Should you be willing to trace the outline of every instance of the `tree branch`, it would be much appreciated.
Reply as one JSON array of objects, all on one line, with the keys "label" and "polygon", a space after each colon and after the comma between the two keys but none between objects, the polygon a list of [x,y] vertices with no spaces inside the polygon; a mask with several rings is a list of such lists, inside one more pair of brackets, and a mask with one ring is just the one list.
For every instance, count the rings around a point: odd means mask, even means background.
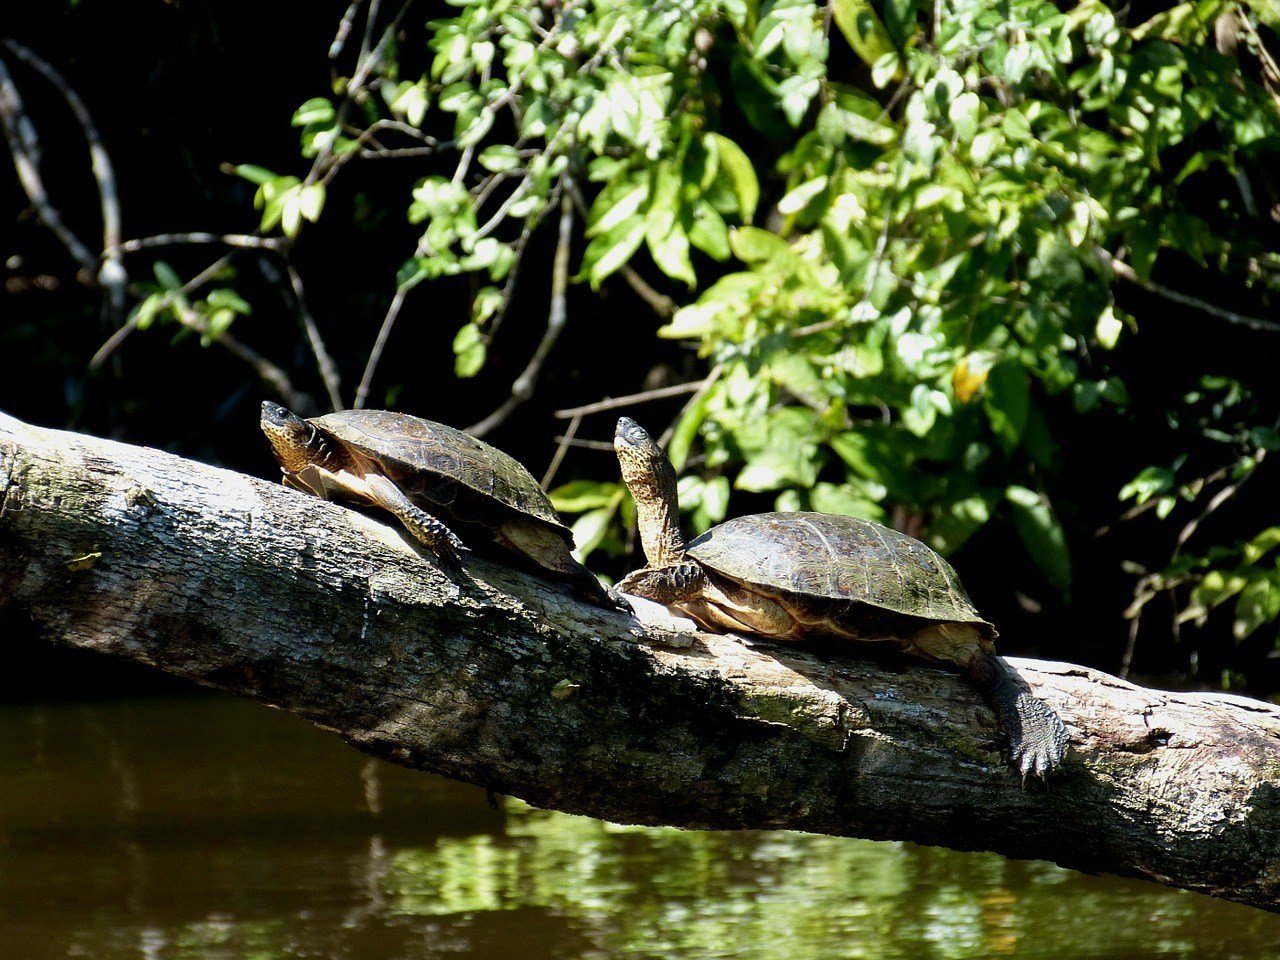
[{"label": "tree branch", "polygon": [[83,282],[90,282],[97,277],[98,259],[66,224],[50,200],[39,169],[35,132],[25,112],[22,99],[2,60],[0,60],[0,124],[4,129],[20,184],[39,218],[67,250],[79,266]]},{"label": "tree branch", "polygon": [[646,605],[643,625],[621,614],[586,606],[551,584],[482,559],[467,559],[463,573],[446,573],[389,524],[281,487],[149,449],[32,427],[0,415],[0,602],[8,623],[29,623],[47,640],[116,655],[283,708],[337,733],[366,752],[553,807],[618,821],[709,828],[780,828],[980,849],[1150,879],[1280,912],[1280,708],[1228,695],[1162,693],[1068,664],[1012,660],[1028,685],[1060,713],[1073,735],[1067,763],[1046,789],[1022,790],[996,749],[1001,740],[990,712],[962,678],[918,663],[855,659],[684,631],[678,622]]},{"label": "tree branch", "polygon": [[1215,318],[1259,332],[1280,332],[1280,323],[1227,310],[1206,301],[1184,294],[1151,280],[1143,280],[1130,265],[1099,247],[1098,253],[1115,275],[1159,297],[1199,311]]},{"label": "tree branch", "polygon": [[527,365],[512,383],[510,396],[485,418],[467,428],[467,432],[483,437],[505,421],[515,410],[532,396],[542,368],[560,336],[567,321],[567,292],[569,280],[569,263],[573,218],[573,207],[567,194],[562,194],[558,238],[553,262],[550,304],[546,329]]},{"label": "tree branch", "polygon": [[114,169],[104,142],[88,109],[76,91],[55,68],[28,48],[10,38],[2,42],[14,54],[38,72],[60,92],[80,125],[89,147],[92,172],[98,187],[103,225],[103,262],[98,271],[98,282],[107,292],[107,301],[114,322],[118,324],[123,315],[128,277],[123,265],[120,250],[122,228],[119,197]]}]

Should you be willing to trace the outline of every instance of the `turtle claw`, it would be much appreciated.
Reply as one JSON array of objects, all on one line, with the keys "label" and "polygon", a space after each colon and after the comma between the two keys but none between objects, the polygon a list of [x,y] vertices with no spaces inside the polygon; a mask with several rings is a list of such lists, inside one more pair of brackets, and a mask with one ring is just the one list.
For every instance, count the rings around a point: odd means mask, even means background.
[{"label": "turtle claw", "polygon": [[634,616],[634,609],[630,603],[622,594],[618,589],[610,587],[606,589],[609,607],[625,614]]},{"label": "turtle claw", "polygon": [[1059,767],[1066,752],[1067,732],[1060,718],[1044,702],[1029,694],[1023,693],[1016,700],[1011,724],[1010,751],[1012,763],[1018,771],[1024,787],[1029,777],[1044,781],[1052,771]]}]

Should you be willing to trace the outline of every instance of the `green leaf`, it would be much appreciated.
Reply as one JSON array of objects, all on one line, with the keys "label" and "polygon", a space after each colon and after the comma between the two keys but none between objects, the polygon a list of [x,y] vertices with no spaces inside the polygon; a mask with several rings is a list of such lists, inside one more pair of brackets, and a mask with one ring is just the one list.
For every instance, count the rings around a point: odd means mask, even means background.
[{"label": "green leaf", "polygon": [[576,520],[571,529],[575,547],[573,554],[581,562],[601,544],[607,534],[615,512],[615,507],[602,507],[583,514]]},{"label": "green leaf", "polygon": [[475,324],[467,323],[460,328],[453,341],[453,348],[455,355],[455,373],[462,378],[471,378],[482,368],[486,358],[486,345],[479,329]]},{"label": "green leaf", "polygon": [[749,224],[754,217],[759,197],[759,183],[753,165],[745,152],[732,140],[718,133],[708,133],[707,138],[710,147],[717,153],[721,169],[727,174],[736,198],[740,218],[744,224]]},{"label": "green leaf", "polygon": [[252,315],[251,305],[231,289],[219,288],[209,292],[205,300],[211,307],[228,309],[239,315]]},{"label": "green leaf", "polygon": [[885,511],[880,505],[860,494],[859,490],[848,484],[835,484],[827,482],[818,482],[810,492],[811,505],[814,510],[825,513],[857,517],[878,522],[885,520]]},{"label": "green leaf", "polygon": [[478,161],[482,167],[492,172],[509,172],[518,169],[522,163],[520,152],[513,146],[505,144],[498,144],[487,147],[479,154]]},{"label": "green leaf", "polygon": [[1241,592],[1236,604],[1234,621],[1232,627],[1233,636],[1238,641],[1245,639],[1261,626],[1274,620],[1280,615],[1280,586],[1274,572],[1267,572],[1255,577]]},{"label": "green leaf", "polygon": [[1064,602],[1070,602],[1072,566],[1064,532],[1049,502],[1039,494],[1024,487],[1013,485],[1005,490],[1015,528],[1032,558],[1044,575],[1046,580],[1061,596]]},{"label": "green leaf", "polygon": [[160,311],[166,304],[166,296],[162,293],[153,293],[140,302],[136,308],[131,312],[130,318],[138,330],[144,330],[151,326]]},{"label": "green leaf", "polygon": [[958,549],[990,519],[992,508],[999,498],[999,491],[995,490],[940,505],[937,512],[929,526],[926,541],[936,550],[944,555],[949,555]]},{"label": "green leaf", "polygon": [[726,260],[731,254],[728,228],[718,212],[707,203],[701,203],[694,209],[693,222],[688,234],[689,240],[692,245],[718,261]]},{"label": "green leaf", "polygon": [[233,168],[235,174],[260,186],[278,178],[277,174],[260,166],[252,165],[238,165]]},{"label": "green leaf", "polygon": [[591,209],[591,217],[586,233],[589,238],[611,231],[621,223],[629,220],[636,215],[649,195],[649,184],[646,178],[619,195],[618,190],[606,188]]},{"label": "green leaf", "polygon": [[673,279],[682,280],[691,288],[696,284],[696,278],[689,255],[689,239],[682,226],[677,221],[663,238],[655,242],[651,236],[647,237],[648,247],[655,263],[665,274]]},{"label": "green leaf", "polygon": [[1141,505],[1153,497],[1168,493],[1176,487],[1175,473],[1171,468],[1151,466],[1144,469],[1131,481],[1122,488],[1119,495],[1121,501],[1133,498],[1136,505]]},{"label": "green leaf", "polygon": [[1025,370],[1010,361],[995,365],[988,374],[983,399],[983,406],[992,429],[1006,453],[1010,453],[1018,446],[1027,421],[1030,405],[1029,382]]},{"label": "green leaf", "polygon": [[645,238],[645,224],[643,216],[635,214],[614,225],[609,231],[595,237],[589,244],[584,254],[582,273],[586,275],[593,289],[598,289],[603,280],[625,264],[635,252]]},{"label": "green leaf", "polygon": [[1116,316],[1113,305],[1108,305],[1099,316],[1095,326],[1095,337],[1101,347],[1109,350],[1114,348],[1123,329],[1123,322]]},{"label": "green leaf", "polygon": [[497,287],[483,287],[476,295],[473,301],[471,319],[476,326],[483,326],[500,308],[504,299],[502,291]]},{"label": "green leaf", "polygon": [[790,191],[779,200],[777,207],[779,213],[789,216],[800,212],[827,187],[828,181],[827,176],[821,176],[801,184]]},{"label": "green leaf", "polygon": [[772,232],[754,227],[741,227],[733,230],[730,235],[730,243],[735,256],[747,263],[757,263],[777,258],[789,258],[794,255],[788,243]]},{"label": "green leaf", "polygon": [[292,126],[301,127],[311,125],[325,125],[333,123],[336,118],[335,108],[328,99],[317,97],[307,101],[296,110],[291,120]]},{"label": "green leaf", "polygon": [[601,507],[615,505],[622,499],[621,484],[580,479],[571,481],[550,492],[548,496],[556,510],[565,513],[574,514]]},{"label": "green leaf", "polygon": [[718,383],[703,391],[688,407],[677,424],[668,447],[667,454],[677,472],[684,468],[690,448],[707,416],[712,399],[719,396],[721,391]]},{"label": "green leaf", "polygon": [[1246,574],[1239,571],[1210,570],[1192,590],[1188,605],[1178,614],[1177,621],[1181,623],[1193,620],[1203,625],[1209,611],[1242,591],[1250,581]]},{"label": "green leaf", "polygon": [[[890,35],[876,14],[870,0],[832,0],[832,10],[837,27],[855,52],[868,66],[877,66],[879,60],[891,56],[897,61],[897,50]],[[902,71],[900,61],[893,69],[893,79],[900,79]]]},{"label": "green leaf", "polygon": [[157,261],[153,266],[153,271],[157,281],[164,290],[170,292],[179,292],[184,285],[177,273],[164,261]]}]

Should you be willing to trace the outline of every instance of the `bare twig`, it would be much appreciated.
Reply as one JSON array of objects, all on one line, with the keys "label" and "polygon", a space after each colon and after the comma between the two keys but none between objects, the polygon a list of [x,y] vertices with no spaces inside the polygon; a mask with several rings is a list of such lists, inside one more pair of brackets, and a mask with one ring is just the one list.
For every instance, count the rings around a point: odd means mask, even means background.
[{"label": "bare twig", "polygon": [[26,195],[40,219],[78,263],[86,281],[96,276],[98,269],[98,259],[65,223],[50,200],[41,176],[35,154],[37,147],[34,131],[26,115],[22,100],[4,63],[0,60],[0,116],[19,180]]},{"label": "bare twig", "polygon": [[332,410],[336,411],[342,409],[339,373],[320,332],[317,324],[307,305],[302,277],[291,261],[286,266],[298,313],[327,393]]},{"label": "bare twig", "polygon": [[562,462],[568,447],[575,444],[576,433],[581,423],[581,417],[575,416],[570,422],[564,434],[556,437],[557,447],[552,459],[541,481],[541,486],[545,489],[549,489]]},{"label": "bare twig", "polygon": [[629,265],[624,264],[619,270],[619,274],[638,296],[660,317],[664,319],[669,319],[674,316],[678,308],[675,300],[656,290],[641,277],[636,270]]},{"label": "bare twig", "polygon": [[613,443],[606,441],[587,440],[565,435],[558,435],[554,438],[558,443],[568,447],[614,453],[615,448]]},{"label": "bare twig", "polygon": [[418,271],[407,281],[398,286],[382,322],[372,348],[354,398],[353,409],[363,409],[375,373],[392,330],[409,292],[424,279],[424,275]]},{"label": "bare twig", "polygon": [[1280,332],[1280,323],[1227,310],[1208,302],[1176,291],[1154,281],[1141,279],[1130,265],[1112,255],[1109,251],[1097,247],[1098,254],[1111,268],[1114,274],[1137,286],[1165,299],[1194,309],[1217,318],[1255,331],[1270,332]]},{"label": "bare twig", "polygon": [[356,15],[365,0],[352,0],[341,20],[336,34],[329,48],[328,56],[331,61],[335,61],[341,54],[352,29]]},{"label": "bare twig", "polygon": [[554,417],[558,419],[574,419],[600,412],[605,412],[651,401],[669,398],[699,392],[710,383],[710,377],[697,381],[659,388],[614,398],[610,398],[574,408],[568,408],[555,411]]},{"label": "bare twig", "polygon": [[60,92],[80,125],[89,147],[92,169],[98,188],[103,226],[103,261],[98,271],[98,280],[107,293],[107,301],[112,316],[118,321],[123,314],[127,281],[127,276],[117,250],[121,239],[121,218],[119,196],[113,166],[103,140],[89,111],[77,92],[55,68],[24,45],[12,40],[4,40],[4,44],[11,52],[37,71]]},{"label": "bare twig", "polygon": [[[277,393],[294,411],[307,415],[314,410],[314,399],[308,394],[297,390],[284,370],[230,334],[225,332],[211,338],[216,342],[252,367],[261,379]],[[208,330],[202,319],[192,311],[179,307],[180,322],[203,335],[208,335]]]},{"label": "bare twig", "polygon": [[120,253],[129,254],[156,247],[180,245],[213,245],[218,244],[239,248],[279,251],[287,247],[287,242],[281,238],[276,238],[242,234],[217,234],[205,232],[182,232],[161,234],[125,241],[116,248]]},{"label": "bare twig", "polygon": [[532,357],[522,372],[513,382],[509,398],[487,417],[467,428],[467,432],[482,437],[506,420],[514,410],[532,396],[542,367],[562,332],[567,320],[567,292],[569,277],[570,244],[572,239],[573,207],[569,194],[572,188],[571,179],[564,177],[567,188],[561,195],[559,231],[552,272],[551,300],[546,329]]},{"label": "bare twig", "polygon": [[[368,62],[373,33],[380,10],[381,0],[370,0],[370,5],[366,20],[365,27],[362,37],[359,55],[359,61]],[[385,43],[386,35],[384,35],[383,42]]]},{"label": "bare twig", "polygon": [[514,257],[503,288],[501,302],[485,333],[485,343],[491,343],[506,316],[514,293],[514,289],[523,260],[524,254],[533,233],[538,227],[549,211],[560,199],[563,193],[563,185],[558,181],[556,188],[547,204],[535,213],[526,218],[520,234],[513,246]]}]

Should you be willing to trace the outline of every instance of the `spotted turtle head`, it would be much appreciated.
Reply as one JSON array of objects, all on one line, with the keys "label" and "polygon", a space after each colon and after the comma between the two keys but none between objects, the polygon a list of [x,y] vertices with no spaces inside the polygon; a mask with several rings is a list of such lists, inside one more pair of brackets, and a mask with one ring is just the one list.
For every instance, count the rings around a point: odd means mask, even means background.
[{"label": "spotted turtle head", "polygon": [[283,470],[287,473],[295,473],[308,464],[316,463],[324,454],[324,442],[319,430],[312,424],[280,405],[269,401],[264,401],[261,406],[260,427],[272,445],[273,451]]},{"label": "spotted turtle head", "polygon": [[661,482],[669,477],[674,483],[674,471],[664,452],[648,433],[633,420],[622,416],[617,422],[614,445],[624,481],[634,494],[637,487],[659,491],[665,485]]}]

